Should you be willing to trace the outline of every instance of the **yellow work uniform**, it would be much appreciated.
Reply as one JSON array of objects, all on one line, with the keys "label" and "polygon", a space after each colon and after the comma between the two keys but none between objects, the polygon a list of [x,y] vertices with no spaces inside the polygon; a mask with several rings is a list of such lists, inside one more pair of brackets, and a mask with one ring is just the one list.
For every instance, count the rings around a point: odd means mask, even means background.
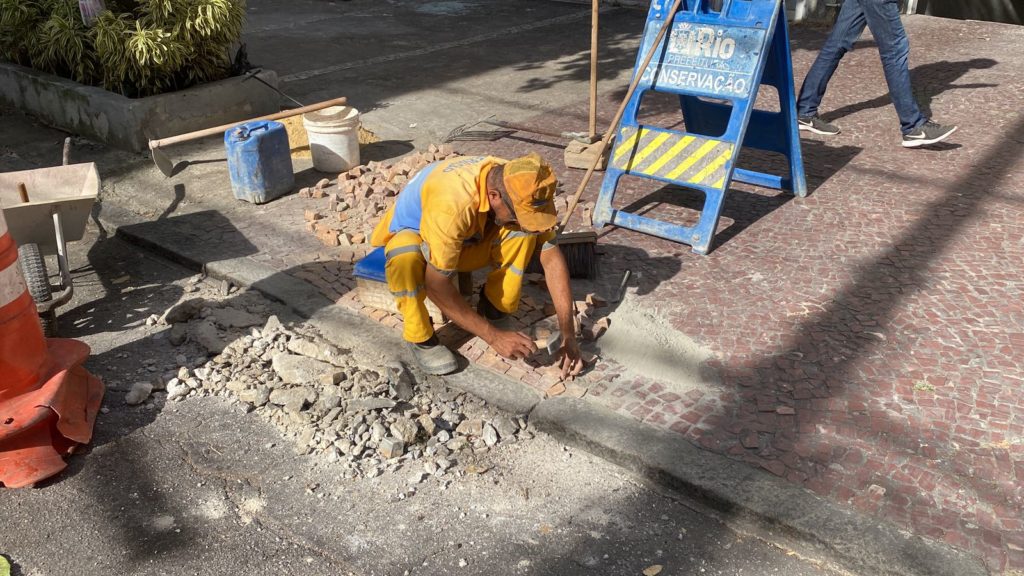
[{"label": "yellow work uniform", "polygon": [[374,230],[371,240],[373,246],[385,246],[386,258],[385,272],[389,289],[393,294],[404,321],[403,337],[410,342],[424,342],[433,335],[433,327],[424,303],[426,296],[425,283],[426,265],[446,276],[480,269],[489,265],[493,267],[487,278],[484,293],[495,308],[509,314],[517,310],[521,294],[522,276],[538,244],[545,250],[554,246],[555,234],[553,230],[540,233],[525,232],[515,225],[497,226],[489,216],[490,206],[486,192],[486,178],[491,168],[506,161],[493,157],[454,157],[428,165],[408,183]]}]

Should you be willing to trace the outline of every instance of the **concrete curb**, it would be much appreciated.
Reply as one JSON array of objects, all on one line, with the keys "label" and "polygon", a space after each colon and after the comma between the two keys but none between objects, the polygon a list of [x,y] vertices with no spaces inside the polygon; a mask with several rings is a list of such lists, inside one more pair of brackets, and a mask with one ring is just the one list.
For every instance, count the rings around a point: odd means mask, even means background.
[{"label": "concrete curb", "polygon": [[[280,109],[280,96],[270,88],[256,82],[243,83],[245,77],[238,76],[195,86],[181,90],[142,98],[130,98],[93,86],[80,84],[72,80],[7,62],[0,62],[0,100],[42,120],[47,124],[127,150],[138,152],[148,150],[149,133],[154,138],[162,138],[276,112]],[[273,71],[265,70],[257,75],[267,83],[275,86],[280,82]]]},{"label": "concrete curb", "polygon": [[[754,533],[767,540],[834,567],[859,573],[899,576],[980,576],[989,574],[981,562],[947,546],[907,533],[890,524],[840,507],[804,489],[741,462],[699,449],[677,434],[660,430],[584,400],[561,398],[544,400],[527,385],[471,365],[458,373],[444,378],[448,384],[477,396],[501,410],[517,414],[529,414],[532,424],[565,444],[578,447],[696,500],[705,510],[735,528]],[[188,246],[188,240],[175,241],[174,233],[148,234],[139,216],[117,207],[104,204],[97,218],[106,229],[127,241],[210,276],[255,289],[279,301],[307,319],[337,345],[352,349],[354,353],[385,358],[380,349],[392,351],[386,356],[412,363],[399,335],[366,318],[337,307],[309,283],[283,274],[246,256],[207,263],[177,247]]]}]

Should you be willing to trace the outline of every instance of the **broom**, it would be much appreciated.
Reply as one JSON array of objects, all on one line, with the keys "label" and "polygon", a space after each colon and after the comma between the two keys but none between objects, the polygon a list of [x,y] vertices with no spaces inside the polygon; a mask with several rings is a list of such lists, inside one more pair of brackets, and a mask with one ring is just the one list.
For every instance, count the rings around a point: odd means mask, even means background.
[{"label": "broom", "polygon": [[[642,63],[637,70],[620,105],[603,138],[591,164],[571,199],[564,216],[557,229],[557,242],[565,257],[571,278],[594,279],[597,275],[596,249],[597,234],[593,231],[566,233],[564,231],[578,204],[580,199],[611,141],[627,106],[638,86],[643,74],[661,43],[672,22],[681,4],[681,0],[675,0],[667,15],[665,20]],[[531,263],[528,272],[538,272],[542,270],[538,255]]]}]

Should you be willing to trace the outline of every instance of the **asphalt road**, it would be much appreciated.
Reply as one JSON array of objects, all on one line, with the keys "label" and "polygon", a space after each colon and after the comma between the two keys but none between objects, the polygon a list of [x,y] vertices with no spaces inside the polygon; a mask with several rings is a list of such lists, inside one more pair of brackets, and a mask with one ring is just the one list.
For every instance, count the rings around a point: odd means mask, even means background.
[{"label": "asphalt road", "polygon": [[[94,349],[87,366],[108,385],[93,444],[72,458],[66,472],[34,489],[0,491],[0,551],[12,561],[15,575],[200,574],[639,574],[657,564],[665,575],[817,575],[834,573],[757,539],[737,533],[692,508],[678,496],[653,487],[603,460],[563,447],[545,435],[495,448],[483,458],[485,473],[463,476],[448,486],[427,482],[410,492],[407,470],[362,480],[344,480],[336,466],[309,456],[298,456],[272,425],[222,399],[206,398],[133,407],[124,404],[124,394],[134,381],[177,366],[181,351],[167,341],[164,327],[147,325],[146,319],[165,310],[187,291],[194,274],[104,234],[91,221],[86,239],[73,245],[71,261],[75,269],[76,297],[60,314],[63,335],[84,340]],[[222,286],[213,282],[197,284],[196,295],[223,297]]]}]

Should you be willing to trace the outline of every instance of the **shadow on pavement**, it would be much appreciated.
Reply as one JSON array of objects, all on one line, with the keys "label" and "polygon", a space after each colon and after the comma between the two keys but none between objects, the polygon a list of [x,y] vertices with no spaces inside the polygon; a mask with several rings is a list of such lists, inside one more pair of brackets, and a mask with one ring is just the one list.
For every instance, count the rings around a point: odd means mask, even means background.
[{"label": "shadow on pavement", "polygon": [[[839,423],[818,421],[816,415],[801,408],[813,400],[841,400],[851,392],[853,383],[863,378],[861,361],[875,354],[883,345],[869,330],[884,328],[898,306],[930,286],[929,268],[956,241],[966,225],[980,217],[992,193],[1024,156],[1021,146],[995,146],[980,157],[975,167],[987,175],[983,185],[969,172],[947,184],[945,196],[920,208],[920,214],[901,236],[871,262],[862,265],[848,284],[829,299],[830,305],[801,325],[796,336],[783,344],[784,352],[751,360],[743,366],[724,366],[725,381],[737,383],[738,401],[724,411],[727,416],[722,425],[733,430],[720,430],[707,445],[723,453],[731,447],[719,439],[739,437],[735,429],[757,430],[760,446],[743,453],[750,464],[759,465],[800,442],[819,457],[809,478],[794,478],[819,491],[828,491],[820,479],[836,474],[823,463],[839,464],[849,454],[846,446],[824,445],[814,440],[816,427],[835,428]],[[988,454],[981,444],[947,429],[920,430],[913,427],[913,418],[894,420],[888,411],[871,410],[871,416],[852,414],[842,420],[870,432],[855,438],[896,449],[904,456],[921,460],[918,465],[957,477],[978,500],[978,505],[1000,507],[1012,496],[998,480],[963,474],[959,462],[945,460],[927,451],[928,443],[944,447],[954,443],[974,455]],[[871,511],[905,525],[914,526],[919,519],[917,509],[931,510],[938,506],[933,497],[888,476],[884,470],[864,475],[862,489],[873,482],[888,490],[887,502],[904,501],[903,506],[891,505]],[[1007,534],[970,524],[974,514],[968,514],[948,528],[994,543],[1007,555]],[[796,406],[793,417],[770,414],[771,422],[766,429],[758,407],[767,398],[772,405]],[[1007,128],[999,142],[1024,129],[1024,119]],[[968,551],[983,556],[990,566],[1000,561],[977,549]],[[935,539],[943,534],[924,532]],[[916,528],[933,529],[928,524]]]},{"label": "shadow on pavement", "polygon": [[361,163],[365,164],[371,161],[381,162],[397,158],[406,154],[414,150],[414,146],[411,141],[401,140],[385,140],[376,142],[360,145],[360,157]]},{"label": "shadow on pavement", "polygon": [[[955,84],[956,80],[973,70],[991,68],[999,63],[989,58],[975,58],[970,60],[949,62],[942,61],[919,65],[911,70],[911,83],[922,114],[926,118],[932,118],[931,102],[937,96],[949,90],[986,88],[998,86],[998,84],[986,83]],[[829,111],[820,116],[825,120],[831,122],[861,111],[889,106],[892,102],[887,90],[882,96]],[[882,82],[880,89],[885,88]]]},{"label": "shadow on pavement", "polygon": [[[632,188],[626,189],[627,176],[620,181],[617,197],[624,204],[619,210],[663,221],[686,226],[695,226],[705,203],[704,194],[697,190],[684,188],[673,185],[666,185],[646,195],[641,195]],[[717,232],[712,240],[712,250],[731,240],[753,224],[794,199],[790,193],[782,192],[769,195],[731,188],[725,196]],[[677,271],[681,265],[678,261],[675,266]]]}]

